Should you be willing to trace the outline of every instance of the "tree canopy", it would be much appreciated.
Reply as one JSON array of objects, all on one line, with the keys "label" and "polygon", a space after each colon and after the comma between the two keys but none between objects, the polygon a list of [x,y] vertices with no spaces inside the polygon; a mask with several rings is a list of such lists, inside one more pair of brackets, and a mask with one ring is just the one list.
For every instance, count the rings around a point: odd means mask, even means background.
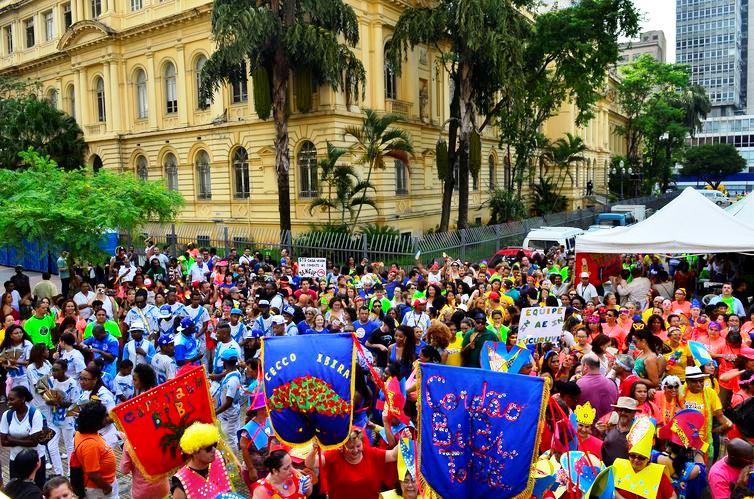
[{"label": "tree canopy", "polygon": [[0,97],[0,168],[15,169],[21,167],[22,161],[19,152],[32,148],[51,157],[59,167],[68,170],[79,168],[83,164],[87,147],[83,137],[83,132],[72,117],[57,109],[47,99],[39,99],[32,94],[24,92],[25,87],[20,85],[21,92],[15,92],[11,95],[5,92]]},{"label": "tree canopy", "polygon": [[717,189],[725,177],[738,173],[746,167],[746,161],[732,144],[707,144],[689,148],[685,151],[685,157],[681,174],[698,178],[710,185],[713,189]]},{"label": "tree canopy", "polygon": [[48,156],[30,150],[20,153],[22,168],[15,170],[0,169],[0,211],[4,214],[0,219],[0,240],[20,248],[24,241],[43,241],[52,248],[67,249],[73,257],[94,261],[103,254],[97,245],[107,230],[133,231],[146,222],[152,220],[168,222],[173,220],[185,201],[177,191],[169,190],[161,181],[142,181],[131,174],[102,170],[95,174],[84,169],[64,171]]}]

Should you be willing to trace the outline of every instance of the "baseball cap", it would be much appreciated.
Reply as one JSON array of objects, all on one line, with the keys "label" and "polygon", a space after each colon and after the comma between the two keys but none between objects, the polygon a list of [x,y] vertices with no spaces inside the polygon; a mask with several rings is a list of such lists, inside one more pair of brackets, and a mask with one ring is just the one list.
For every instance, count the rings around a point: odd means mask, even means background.
[{"label": "baseball cap", "polygon": [[292,316],[295,314],[295,310],[293,306],[288,305],[283,307],[282,312],[283,314],[287,314]]},{"label": "baseball cap", "polygon": [[500,299],[500,294],[496,292],[491,292],[489,295],[489,299],[495,301],[501,300]]},{"label": "baseball cap", "polygon": [[144,331],[145,330],[145,326],[142,321],[137,320],[132,323],[129,327],[129,331],[140,330],[140,331]]},{"label": "baseball cap", "polygon": [[283,316],[281,315],[276,315],[272,317],[271,321],[272,325],[283,325],[285,324],[285,320]]},{"label": "baseball cap", "polygon": [[259,300],[258,302],[258,306],[261,307],[269,307],[270,305],[269,301],[267,300]]},{"label": "baseball cap", "polygon": [[226,361],[239,358],[239,355],[235,347],[224,350],[220,355],[220,359],[223,361]]},{"label": "baseball cap", "polygon": [[587,272],[581,272],[580,275],[581,278],[589,278],[590,276],[591,275]]},{"label": "baseball cap", "polygon": [[172,310],[170,305],[164,305],[160,307],[160,315],[159,313],[160,318],[166,319],[171,317],[172,315]]},{"label": "baseball cap", "polygon": [[184,317],[181,321],[179,326],[177,329],[179,332],[187,329],[191,329],[195,326],[194,325],[193,321],[189,318],[188,317]]},{"label": "baseball cap", "polygon": [[230,312],[231,315],[243,315],[243,312],[238,308],[232,308]]},{"label": "baseball cap", "polygon": [[159,337],[158,341],[158,345],[160,346],[164,346],[170,344],[174,342],[174,336],[171,334],[164,334]]}]

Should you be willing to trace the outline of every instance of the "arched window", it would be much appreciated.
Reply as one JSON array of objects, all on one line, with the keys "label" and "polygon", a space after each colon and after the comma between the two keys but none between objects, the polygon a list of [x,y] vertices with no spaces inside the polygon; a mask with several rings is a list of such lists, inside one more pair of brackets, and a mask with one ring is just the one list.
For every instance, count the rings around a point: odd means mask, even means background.
[{"label": "arched window", "polygon": [[144,70],[138,69],[135,76],[136,104],[137,102],[137,119],[146,119],[148,115],[147,79]]},{"label": "arched window", "polygon": [[99,155],[94,155],[92,159],[92,165],[93,171],[94,173],[98,173],[103,167],[103,163]]},{"label": "arched window", "polygon": [[165,86],[166,113],[175,113],[178,111],[177,98],[176,73],[175,67],[171,62],[167,62],[164,70]]},{"label": "arched window", "polygon": [[148,179],[148,164],[147,159],[141,155],[137,157],[136,164],[136,174],[139,179],[145,181]]},{"label": "arched window", "polygon": [[165,175],[166,180],[168,189],[177,191],[179,189],[178,178],[178,170],[176,157],[171,153],[167,153],[165,156],[163,163],[164,163]]},{"label": "arched window", "polygon": [[69,115],[76,119],[75,91],[75,88],[72,84],[67,87],[68,111]]},{"label": "arched window", "polygon": [[197,181],[197,199],[203,200],[207,200],[211,199],[211,183],[210,160],[208,153],[202,150],[197,153],[195,161]]},{"label": "arched window", "polygon": [[250,197],[250,180],[249,173],[248,156],[247,151],[242,147],[238,147],[233,154],[233,167],[235,184],[234,187],[234,194],[235,198],[245,199]]},{"label": "arched window", "polygon": [[245,63],[241,63],[238,76],[238,78],[231,81],[232,93],[232,103],[242,103],[248,101],[247,72]]},{"label": "arched window", "polygon": [[305,141],[302,145],[299,151],[297,160],[300,178],[299,193],[300,197],[316,197],[318,193],[317,184],[317,152],[313,142]]},{"label": "arched window", "polygon": [[207,59],[203,54],[197,57],[194,68],[195,74],[196,98],[197,108],[203,110],[208,108],[210,104],[209,99],[202,99],[200,94],[201,84],[201,72],[203,68],[207,61]]},{"label": "arched window", "polygon": [[504,188],[507,189],[511,186],[511,164],[509,156],[505,155],[503,160],[504,164]]},{"label": "arched window", "polygon": [[101,77],[97,77],[95,81],[96,97],[97,120],[100,122],[106,122],[106,113],[105,92],[104,81]]},{"label": "arched window", "polygon": [[58,90],[53,88],[48,91],[47,98],[51,106],[57,109],[58,107]]},{"label": "arched window", "polygon": [[387,53],[390,46],[389,42],[385,44],[384,51],[385,60],[384,67],[384,73],[385,99],[397,99],[397,80],[395,71],[392,65],[387,59]]},{"label": "arched window", "polygon": [[496,187],[496,170],[495,159],[493,155],[490,155],[488,159],[489,179],[489,189],[493,191]]},{"label": "arched window", "polygon": [[395,180],[396,186],[395,193],[398,195],[404,195],[408,194],[409,190],[409,186],[408,169],[406,164],[402,161],[397,159],[394,161],[395,171]]}]

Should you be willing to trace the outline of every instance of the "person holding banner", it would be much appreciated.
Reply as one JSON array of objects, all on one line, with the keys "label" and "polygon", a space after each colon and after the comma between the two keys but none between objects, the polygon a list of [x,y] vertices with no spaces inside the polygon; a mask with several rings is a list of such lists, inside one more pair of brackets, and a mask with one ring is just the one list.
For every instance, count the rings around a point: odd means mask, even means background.
[{"label": "person holding banner", "polygon": [[217,448],[221,436],[215,425],[205,423],[195,422],[185,430],[180,439],[180,448],[187,457],[186,463],[171,479],[171,488],[172,499],[194,499],[215,498],[220,494],[232,491],[232,485],[224,461]]}]

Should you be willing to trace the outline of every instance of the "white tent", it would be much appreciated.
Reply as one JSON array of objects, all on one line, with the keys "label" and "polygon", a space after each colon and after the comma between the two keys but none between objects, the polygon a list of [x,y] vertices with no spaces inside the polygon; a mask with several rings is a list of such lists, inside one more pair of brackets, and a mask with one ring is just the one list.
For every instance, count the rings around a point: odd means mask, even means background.
[{"label": "white tent", "polygon": [[676,198],[648,218],[634,225],[580,235],[576,239],[576,252],[617,254],[615,253],[652,253],[669,254],[692,253],[696,254],[732,252],[737,253],[754,252],[754,223],[746,223],[723,210],[689,186]]},{"label": "white tent", "polygon": [[750,193],[742,199],[726,208],[726,212],[738,219],[751,226],[754,226],[754,194]]}]

